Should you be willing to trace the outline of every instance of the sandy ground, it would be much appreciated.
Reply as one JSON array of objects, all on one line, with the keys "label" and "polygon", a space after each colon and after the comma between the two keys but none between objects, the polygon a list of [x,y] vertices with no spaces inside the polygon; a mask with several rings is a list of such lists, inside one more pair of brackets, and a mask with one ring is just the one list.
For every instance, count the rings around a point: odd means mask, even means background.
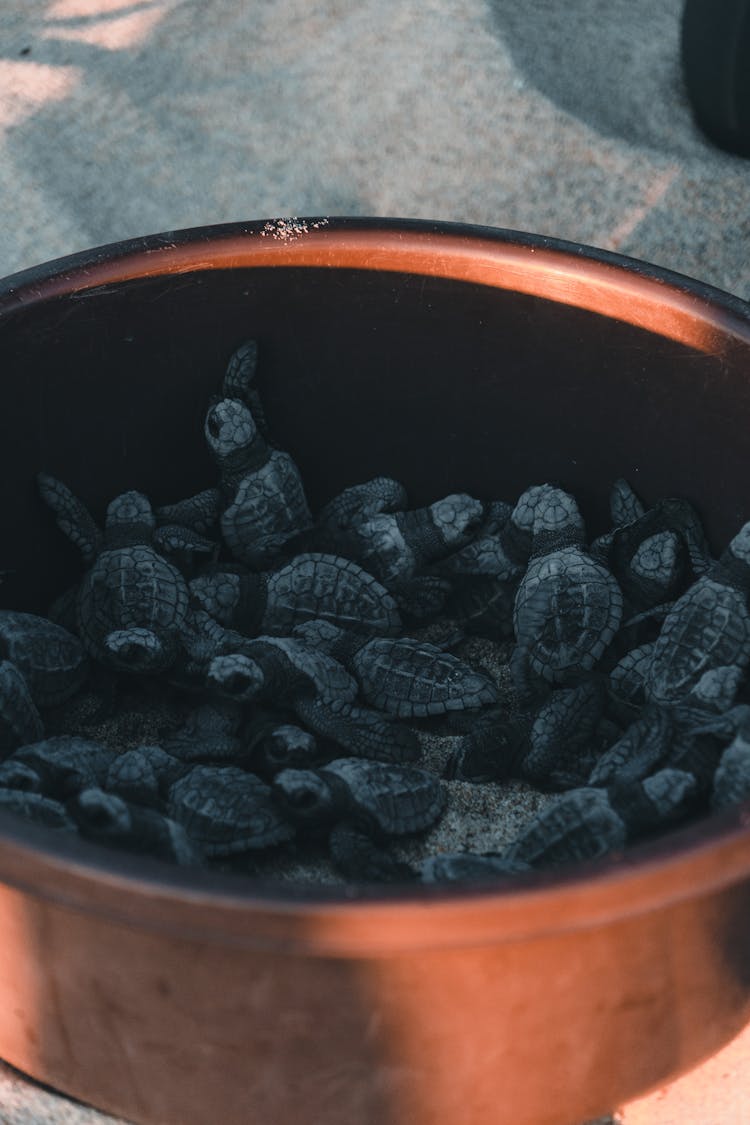
[{"label": "sandy ground", "polygon": [[[201,224],[286,215],[370,215],[448,219],[535,231],[615,250],[685,273],[750,299],[750,163],[712,148],[694,128],[678,64],[681,0],[634,0],[613,6],[600,0],[405,0],[397,5],[337,0],[107,0],[0,0],[0,274],[125,237]],[[672,1086],[625,1108],[624,1125],[740,1125],[750,1119],[750,1031],[712,1060]],[[0,1125],[90,1125],[111,1120],[46,1091],[0,1066]]]}]

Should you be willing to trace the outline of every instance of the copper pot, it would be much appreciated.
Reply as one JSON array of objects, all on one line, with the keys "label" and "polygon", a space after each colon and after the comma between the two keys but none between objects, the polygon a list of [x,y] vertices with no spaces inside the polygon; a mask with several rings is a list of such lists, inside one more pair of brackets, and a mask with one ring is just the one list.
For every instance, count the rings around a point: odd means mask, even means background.
[{"label": "copper pot", "polygon": [[[699,283],[611,254],[530,235],[425,222],[331,220],[317,223],[234,225],[161,235],[92,251],[16,275],[0,286],[2,498],[5,524],[3,604],[35,609],[77,575],[78,561],[35,496],[33,477],[41,467],[61,477],[99,513],[115,492],[134,486],[165,503],[213,480],[202,438],[202,414],[232,349],[248,335],[260,340],[265,401],[273,429],[299,462],[314,505],[342,486],[382,472],[404,479],[415,504],[459,488],[486,497],[512,497],[529,482],[555,479],[581,496],[592,531],[603,525],[609,484],[625,474],[647,500],[679,492],[696,500],[717,549],[750,514],[745,473],[750,404],[750,307]],[[390,891],[353,897],[323,890],[305,895],[243,879],[188,872],[106,851],[3,817],[0,821],[0,1055],[30,1075],[104,1109],[142,1123],[250,1125],[457,1125],[567,1125],[606,1110],[686,1070],[738,1032],[750,1013],[750,834],[744,806],[606,862],[480,889]]]}]

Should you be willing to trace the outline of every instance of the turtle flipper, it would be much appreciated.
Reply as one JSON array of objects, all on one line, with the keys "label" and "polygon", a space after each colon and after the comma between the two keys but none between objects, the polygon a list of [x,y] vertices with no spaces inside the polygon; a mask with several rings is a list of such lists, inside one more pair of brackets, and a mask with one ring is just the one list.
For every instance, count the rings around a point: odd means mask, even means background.
[{"label": "turtle flipper", "polygon": [[92,563],[98,552],[102,541],[102,534],[85,505],[72,493],[68,487],[56,478],[40,472],[37,476],[38,489],[42,498],[55,514],[58,526],[80,551],[86,564]]},{"label": "turtle flipper", "polygon": [[230,357],[224,376],[221,389],[222,397],[238,399],[250,408],[259,432],[270,446],[268,425],[261,398],[255,385],[258,362],[258,349],[256,340],[250,339],[241,344]]},{"label": "turtle flipper", "polygon": [[159,526],[176,524],[204,535],[218,522],[221,502],[221,495],[217,488],[211,488],[172,504],[159,507],[155,512]]},{"label": "turtle flipper", "polygon": [[299,696],[294,700],[293,707],[298,716],[316,733],[337,743],[353,756],[388,762],[406,762],[419,760],[421,750],[416,733],[407,727],[389,720],[379,713],[368,708],[362,708],[347,701],[329,700]]},{"label": "turtle flipper", "polygon": [[158,551],[168,556],[177,553],[197,553],[208,555],[218,553],[219,543],[186,526],[175,523],[159,526],[154,533],[153,544]]},{"label": "turtle flipper", "polygon": [[365,832],[349,821],[341,821],[332,830],[329,837],[329,847],[332,860],[337,869],[347,878],[357,881],[392,882],[415,882],[419,875],[409,864],[396,860],[382,848]]}]

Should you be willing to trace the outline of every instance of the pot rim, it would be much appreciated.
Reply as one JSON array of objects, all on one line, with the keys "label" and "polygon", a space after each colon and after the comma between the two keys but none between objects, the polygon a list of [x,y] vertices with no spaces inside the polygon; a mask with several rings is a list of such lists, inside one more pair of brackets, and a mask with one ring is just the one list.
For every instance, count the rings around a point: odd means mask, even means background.
[{"label": "pot rim", "polygon": [[[265,883],[252,877],[185,870],[145,857],[121,854],[0,813],[0,880],[26,894],[129,925],[213,942],[326,956],[348,956],[512,941],[599,925],[721,889],[746,878],[750,872],[750,806],[750,802],[629,850],[625,855],[482,886],[379,888],[373,891]],[[707,352],[725,352],[730,339],[750,348],[750,304],[697,280],[623,255],[545,236],[466,224],[397,219],[320,217],[224,224],[161,233],[102,246],[39,265],[0,280],[0,318],[39,301],[65,295],[85,297],[108,285],[159,275],[254,267],[314,267],[380,270],[445,278],[513,290],[600,313]]]}]

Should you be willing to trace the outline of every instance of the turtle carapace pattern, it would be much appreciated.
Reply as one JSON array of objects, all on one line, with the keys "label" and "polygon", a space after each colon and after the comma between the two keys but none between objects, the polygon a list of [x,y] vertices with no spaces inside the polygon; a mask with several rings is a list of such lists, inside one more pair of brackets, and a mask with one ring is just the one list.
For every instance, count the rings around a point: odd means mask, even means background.
[{"label": "turtle carapace pattern", "polygon": [[159,673],[175,661],[179,647],[179,632],[187,612],[189,598],[187,584],[181,572],[156,550],[157,534],[156,518],[148,498],[135,491],[120,494],[108,506],[103,536],[95,533],[95,525],[79,500],[60,482],[41,473],[38,478],[41,495],[57,515],[59,525],[82,550],[84,560],[92,560],[78,588],[76,607],[78,633],[88,653],[102,664],[118,671]]},{"label": "turtle carapace pattern", "polygon": [[232,627],[249,636],[267,633],[283,635],[305,620],[324,619],[359,632],[378,634],[397,634],[402,626],[396,601],[386,588],[353,560],[322,553],[302,553],[286,564],[266,573],[238,573],[220,570],[195,578],[190,585],[191,594],[204,609],[224,625]]}]

